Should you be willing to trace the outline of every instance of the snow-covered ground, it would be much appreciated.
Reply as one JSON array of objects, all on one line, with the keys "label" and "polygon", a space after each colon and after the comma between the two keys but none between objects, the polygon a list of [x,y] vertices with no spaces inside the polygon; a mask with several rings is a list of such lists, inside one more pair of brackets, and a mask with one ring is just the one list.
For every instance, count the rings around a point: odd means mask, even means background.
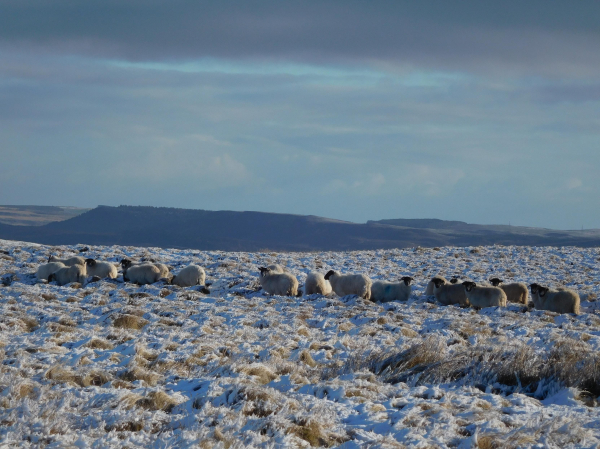
[{"label": "snow-covered ground", "polygon": [[[597,447],[600,443],[600,314],[596,297],[600,290],[599,249],[512,247],[450,248],[312,253],[245,253],[147,248],[90,246],[85,256],[116,262],[123,257],[151,257],[174,267],[175,272],[190,262],[205,266],[211,293],[159,284],[141,287],[116,281],[64,286],[36,284],[32,272],[51,255],[75,254],[82,246],[56,247],[0,240],[0,274],[8,285],[0,286],[0,447],[307,447],[311,446],[372,447]],[[421,295],[429,278],[437,273],[480,281],[496,276],[509,280],[569,286],[580,291],[583,312],[577,316],[532,310],[522,306],[476,310],[442,306]],[[415,277],[412,298],[406,303],[375,304],[355,297],[266,297],[257,282],[258,266],[280,262],[302,281],[310,270],[366,273],[374,279],[395,280],[406,274]]]}]

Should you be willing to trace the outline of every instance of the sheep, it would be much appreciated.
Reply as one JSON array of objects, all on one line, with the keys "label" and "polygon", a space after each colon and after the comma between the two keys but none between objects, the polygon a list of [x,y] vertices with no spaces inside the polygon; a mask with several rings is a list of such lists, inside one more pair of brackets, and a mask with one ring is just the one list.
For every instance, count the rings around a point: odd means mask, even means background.
[{"label": "sheep", "polygon": [[437,277],[432,280],[434,284],[433,294],[436,298],[436,300],[445,305],[457,304],[463,307],[468,306],[468,302],[466,297],[464,288],[462,284],[448,284],[442,277]]},{"label": "sheep", "polygon": [[189,287],[197,285],[205,285],[205,272],[203,268],[197,265],[193,264],[184,268],[175,276],[171,279],[171,283],[177,285],[181,287]]},{"label": "sheep", "polygon": [[462,283],[465,291],[465,295],[470,305],[473,307],[481,308],[498,306],[502,307],[506,307],[507,301],[506,293],[500,288],[487,286],[481,287],[474,282],[466,281]]},{"label": "sheep", "polygon": [[259,279],[261,286],[268,294],[286,296],[298,296],[298,282],[296,278],[289,273],[284,273],[272,272],[271,269],[264,267],[259,267],[260,273]]},{"label": "sheep", "polygon": [[410,284],[413,278],[405,275],[404,277],[400,278],[402,282],[398,283],[394,283],[383,281],[374,281],[371,288],[371,300],[378,302],[403,301],[407,301],[410,296],[412,289]]},{"label": "sheep", "polygon": [[85,265],[86,258],[79,256],[74,256],[70,258],[64,259],[60,259],[55,256],[51,255],[50,255],[48,259],[48,262],[60,262],[64,264],[66,266],[81,265]]},{"label": "sheep", "polygon": [[37,280],[48,280],[48,277],[60,269],[65,267],[66,265],[61,262],[51,262],[46,264],[40,265],[36,273]]},{"label": "sheep", "polygon": [[334,270],[330,270],[324,277],[325,280],[329,280],[333,290],[340,297],[348,295],[357,295],[367,300],[371,300],[371,290],[372,282],[370,278],[364,274],[344,275]]},{"label": "sheep", "polygon": [[124,271],[123,276],[124,281],[135,283],[142,285],[155,283],[161,279],[161,272],[159,268],[152,264],[142,264],[140,265],[134,265],[130,266]]},{"label": "sheep", "polygon": [[527,285],[523,283],[516,283],[502,284],[504,280],[497,278],[493,278],[489,280],[492,286],[501,288],[505,293],[509,302],[524,304],[527,304],[528,292]]},{"label": "sheep", "polygon": [[66,266],[49,275],[48,278],[48,282],[56,281],[59,286],[62,286],[74,282],[84,283],[87,274],[85,265],[76,264],[71,266]]},{"label": "sheep", "polygon": [[288,272],[282,265],[276,264],[271,264],[273,265],[269,265],[265,268],[268,268],[273,273],[283,273]]},{"label": "sheep", "polygon": [[93,259],[89,258],[85,260],[86,264],[86,268],[88,276],[96,276],[100,278],[108,278],[113,279],[117,278],[118,274],[117,268],[114,264],[107,262],[99,262]]},{"label": "sheep", "polygon": [[170,272],[169,268],[164,264],[156,262],[149,261],[139,262],[134,262],[128,259],[124,258],[121,262],[122,269],[124,273],[128,270],[127,269],[133,266],[146,265],[154,265],[159,269],[160,273],[160,278],[170,278]]},{"label": "sheep", "polygon": [[552,289],[535,284],[531,284],[533,302],[536,309],[541,310],[546,310],[558,313],[570,313],[579,314],[580,310],[580,298],[577,292],[569,289],[563,288]]},{"label": "sheep", "polygon": [[424,293],[425,296],[430,296],[434,295],[434,281],[435,279],[439,279],[443,281],[443,283],[448,283],[448,282],[443,276],[437,275],[436,274],[429,282]]},{"label": "sheep", "polygon": [[332,291],[332,287],[329,281],[325,279],[321,273],[315,272],[310,272],[307,276],[305,283],[305,294],[308,295],[314,294],[329,295]]}]

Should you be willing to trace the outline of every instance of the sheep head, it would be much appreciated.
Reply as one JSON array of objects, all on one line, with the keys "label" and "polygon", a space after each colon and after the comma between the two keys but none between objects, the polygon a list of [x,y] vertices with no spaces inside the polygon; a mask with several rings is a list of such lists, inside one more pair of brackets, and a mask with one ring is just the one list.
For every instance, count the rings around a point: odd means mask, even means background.
[{"label": "sheep head", "polygon": [[468,292],[470,292],[475,286],[476,288],[476,283],[471,281],[466,281],[461,284],[466,288],[464,289]]},{"label": "sheep head", "polygon": [[96,265],[96,261],[94,259],[88,258],[85,261],[86,266],[92,267]]},{"label": "sheep head", "polygon": [[531,285],[530,283],[530,287],[532,294],[536,294],[537,293],[539,288],[540,288],[540,285],[536,283],[532,283]]},{"label": "sheep head", "polygon": [[438,288],[439,288],[446,283],[445,282],[443,279],[436,278],[433,278],[432,281],[433,282],[435,287]]},{"label": "sheep head", "polygon": [[451,284],[455,284],[458,283],[458,278],[454,277],[449,281]]},{"label": "sheep head", "polygon": [[504,281],[498,278],[492,278],[488,281],[495,287],[496,287],[502,283]]},{"label": "sheep head", "polygon": [[123,270],[127,270],[128,268],[132,266],[133,262],[131,260],[124,258],[120,261]]},{"label": "sheep head", "polygon": [[404,280],[405,285],[408,286],[410,285],[413,278],[409,276],[405,276],[401,278],[400,278],[403,282]]},{"label": "sheep head", "polygon": [[267,274],[271,271],[269,268],[263,267],[259,267],[260,275],[261,277],[266,275]]},{"label": "sheep head", "polygon": [[544,297],[549,290],[549,288],[541,286],[540,287],[539,285],[537,290],[540,297]]}]

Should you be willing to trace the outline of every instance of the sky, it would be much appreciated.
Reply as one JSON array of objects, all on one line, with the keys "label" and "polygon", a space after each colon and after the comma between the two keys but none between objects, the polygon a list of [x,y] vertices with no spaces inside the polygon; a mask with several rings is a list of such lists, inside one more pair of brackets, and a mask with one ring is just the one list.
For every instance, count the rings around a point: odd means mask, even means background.
[{"label": "sky", "polygon": [[316,215],[357,222],[394,218],[437,218],[485,224],[506,224],[565,229],[600,228],[600,1],[518,1],[262,1],[48,0],[0,0],[0,204],[58,205],[88,207],[99,205],[149,205],[213,210],[247,210]]}]

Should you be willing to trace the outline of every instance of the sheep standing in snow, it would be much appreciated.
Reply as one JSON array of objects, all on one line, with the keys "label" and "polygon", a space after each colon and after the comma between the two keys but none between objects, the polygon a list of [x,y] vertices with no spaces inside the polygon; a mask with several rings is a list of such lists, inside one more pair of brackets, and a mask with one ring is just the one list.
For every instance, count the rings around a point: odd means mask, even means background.
[{"label": "sheep standing in snow", "polygon": [[486,286],[480,287],[474,282],[466,281],[462,283],[465,292],[465,295],[471,307],[483,308],[488,307],[506,307],[507,301],[507,297],[505,293],[501,288]]},{"label": "sheep standing in snow", "polygon": [[332,291],[332,287],[329,281],[325,279],[321,273],[315,272],[310,272],[307,276],[305,283],[305,294],[308,295],[314,294],[329,295]]},{"label": "sheep standing in snow", "polygon": [[50,255],[48,259],[48,262],[58,262],[62,263],[66,266],[81,265],[85,265],[85,258],[80,256],[74,256],[70,258],[64,259],[57,258],[56,256]]},{"label": "sheep standing in snow", "polygon": [[66,265],[61,262],[49,262],[51,263],[44,264],[39,266],[37,271],[36,276],[38,280],[48,280],[48,277],[60,269],[65,267]]},{"label": "sheep standing in snow", "polygon": [[89,258],[85,260],[86,264],[87,276],[96,276],[100,278],[106,278],[115,279],[118,275],[117,267],[113,264],[108,262],[99,262],[93,259]]},{"label": "sheep standing in snow", "polygon": [[434,285],[433,293],[436,298],[436,300],[445,305],[457,304],[463,307],[468,306],[468,302],[465,294],[465,290],[463,284],[448,284],[444,279],[434,278],[432,281]]},{"label": "sheep standing in snow", "polygon": [[370,278],[364,274],[344,275],[334,270],[331,270],[323,277],[329,281],[334,292],[341,297],[348,295],[357,295],[365,299],[370,300],[371,298],[371,290],[372,282]]},{"label": "sheep standing in snow", "polygon": [[71,266],[66,266],[49,275],[48,282],[56,281],[59,286],[62,286],[73,282],[77,282],[82,284],[85,282],[87,273],[85,265],[76,264]]},{"label": "sheep standing in snow", "polygon": [[398,283],[387,282],[385,281],[374,281],[371,288],[371,300],[377,302],[403,301],[407,301],[410,296],[412,289],[410,284],[413,278],[408,276],[400,278],[402,282]]},{"label": "sheep standing in snow", "polygon": [[272,272],[269,268],[259,267],[260,273],[259,280],[262,287],[268,294],[284,296],[298,296],[298,279],[289,273],[282,273]]},{"label": "sheep standing in snow", "polygon": [[552,289],[535,284],[531,284],[532,294],[532,298],[535,308],[539,310],[546,310],[559,313],[570,313],[579,314],[580,310],[580,298],[577,292],[569,289],[563,288]]},{"label": "sheep standing in snow", "polygon": [[426,287],[424,294],[426,296],[430,296],[434,295],[434,282],[436,279],[444,281],[442,282],[444,283],[448,283],[448,282],[444,277],[440,275],[435,275],[429,282]]},{"label": "sheep standing in snow", "polygon": [[123,277],[124,281],[127,281],[132,283],[136,283],[140,285],[148,284],[152,284],[159,281],[162,277],[159,268],[152,264],[144,264],[140,265],[132,265],[125,269],[123,273]]},{"label": "sheep standing in snow", "polygon": [[189,287],[197,285],[205,285],[205,272],[203,268],[197,265],[193,264],[182,269],[177,275],[172,278],[171,283],[178,286],[183,287]]},{"label": "sheep standing in snow", "polygon": [[503,280],[497,278],[493,278],[489,280],[492,286],[501,288],[505,293],[509,302],[524,304],[527,304],[528,292],[527,285],[523,283],[515,283],[503,284]]}]

